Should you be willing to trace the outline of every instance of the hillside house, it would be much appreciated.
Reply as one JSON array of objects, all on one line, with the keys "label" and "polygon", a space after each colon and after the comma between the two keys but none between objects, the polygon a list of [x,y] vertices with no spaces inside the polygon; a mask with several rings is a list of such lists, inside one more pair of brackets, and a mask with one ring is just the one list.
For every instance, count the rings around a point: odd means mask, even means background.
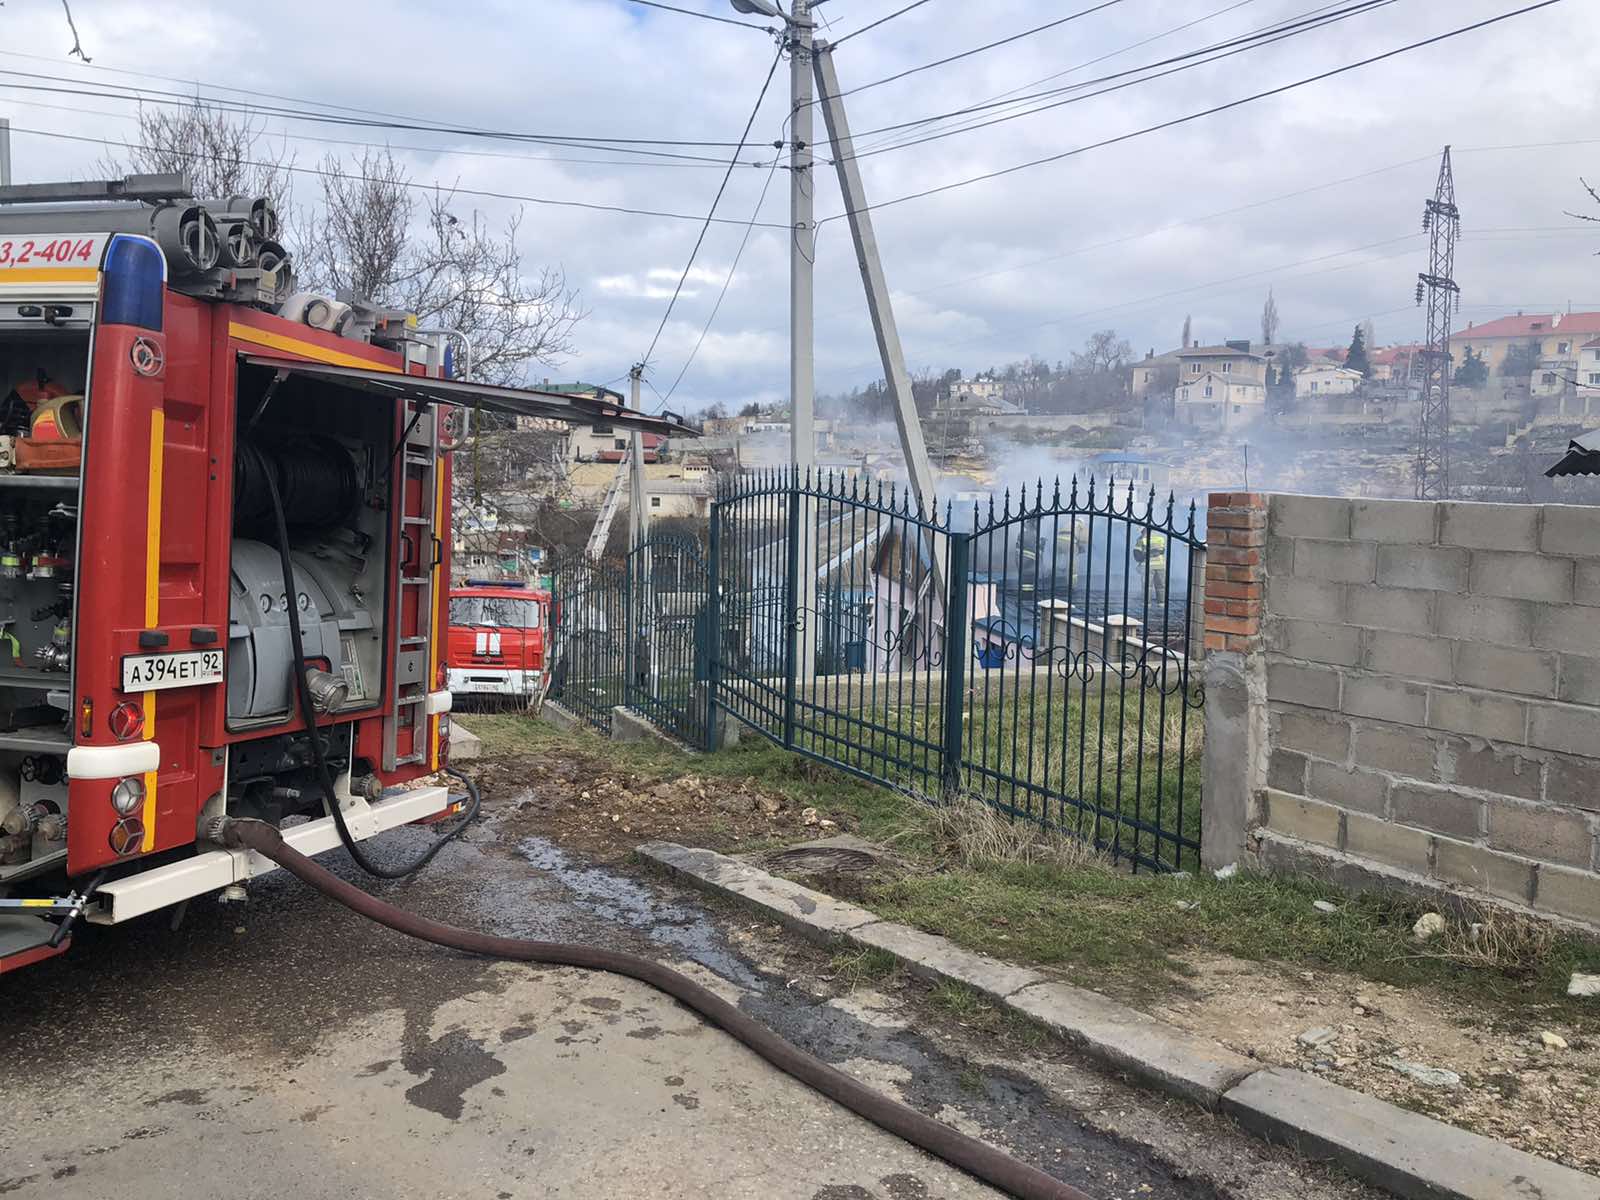
[{"label": "hillside house", "polygon": [[[614,464],[622,461],[629,451],[631,440],[630,431],[607,425],[598,425],[586,428],[572,427],[568,441],[567,459],[573,463],[601,462]],[[662,461],[666,448],[666,438],[657,434],[643,432],[641,436],[644,462],[651,463]]]},{"label": "hillside house", "polygon": [[1364,378],[1361,372],[1353,370],[1325,361],[1310,363],[1294,371],[1294,385],[1296,401],[1319,397],[1353,395],[1360,387]]},{"label": "hillside house", "polygon": [[1453,363],[1460,364],[1469,349],[1481,356],[1492,375],[1500,374],[1506,355],[1514,346],[1537,342],[1540,367],[1535,376],[1536,381],[1547,369],[1545,363],[1571,365],[1575,370],[1579,367],[1580,351],[1586,344],[1600,335],[1600,312],[1529,314],[1520,313],[1479,324],[1469,324],[1467,328],[1452,334],[1449,345]]},{"label": "hillside house", "polygon": [[1369,362],[1371,369],[1367,378],[1372,382],[1397,387],[1414,378],[1420,378],[1421,362],[1419,355],[1422,347],[1413,344],[1387,347],[1369,352]]},{"label": "hillside house", "polygon": [[[1143,359],[1132,366],[1130,380],[1130,395],[1136,401],[1143,401],[1150,393],[1163,391],[1164,380],[1177,381],[1179,369],[1179,351],[1173,351],[1160,355],[1155,355],[1152,349]],[[1172,383],[1165,386],[1169,393]]]}]

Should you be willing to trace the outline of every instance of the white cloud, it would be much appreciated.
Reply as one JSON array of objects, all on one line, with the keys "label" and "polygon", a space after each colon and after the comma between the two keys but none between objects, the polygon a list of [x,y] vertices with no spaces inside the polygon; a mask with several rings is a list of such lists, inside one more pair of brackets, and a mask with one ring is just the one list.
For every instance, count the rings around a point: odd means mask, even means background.
[{"label": "white cloud", "polygon": [[[1370,314],[1383,341],[1417,336],[1422,322],[1410,302],[1421,240],[1293,267],[1286,265],[1416,232],[1442,144],[1452,143],[1465,232],[1457,263],[1465,321],[1505,308],[1600,304],[1591,280],[1600,231],[1554,232],[1587,202],[1576,176],[1600,174],[1592,128],[1600,81],[1579,52],[1600,37],[1600,5],[1568,4],[1176,128],[873,213],[909,362],[975,368],[1031,352],[1062,360],[1094,329],[1114,326],[1140,350],[1172,346],[1187,312],[1203,338],[1249,335],[1268,285],[1275,287],[1285,335],[1332,341]],[[285,0],[267,10],[149,0],[139,5],[96,5],[74,13],[95,66],[144,70],[459,125],[548,134],[729,142],[743,126],[772,56],[764,35],[613,0],[530,5],[498,0],[467,21],[449,7],[407,6],[404,22],[374,23],[363,9]],[[301,138],[391,140],[416,179],[483,191],[683,214],[679,221],[463,195],[498,222],[521,210],[525,260],[563,266],[591,309],[570,362],[534,373],[611,380],[647,351],[722,176],[720,165],[598,149],[279,121],[299,167],[351,148]],[[982,130],[860,160],[870,198],[877,202],[1070,149],[1231,100],[1505,11],[1504,0],[1392,5],[1262,50]],[[1200,0],[1147,0],[849,96],[851,124],[859,132],[970,104],[1110,54],[1042,87],[1082,82],[1299,14],[1305,0],[1261,0],[1123,54],[1114,53],[1222,6]],[[776,172],[743,259],[674,405],[787,393],[788,173]],[[982,5],[926,5],[838,49],[836,68],[848,89],[1040,23],[1038,0],[990,0]],[[127,102],[0,89],[0,109],[12,118],[18,181],[89,176],[103,148],[21,132],[35,128],[93,138],[129,136]],[[834,391],[879,373],[846,223],[827,221],[819,235],[816,276],[818,388]],[[739,225],[713,224],[654,353],[654,382],[665,390],[698,339],[745,233]],[[67,36],[56,7],[0,7],[0,47],[57,55]],[[770,163],[786,110],[786,71],[779,67],[744,159]],[[769,172],[741,167],[731,175],[718,215],[748,220]],[[76,66],[0,57],[0,66],[81,80],[184,88]],[[836,36],[890,10],[887,0],[820,9]],[[819,217],[842,210],[832,169],[819,162],[815,182]],[[726,146],[653,147],[718,160]],[[683,0],[721,16],[723,0]],[[300,177],[300,201],[316,196],[315,179]],[[892,136],[862,134],[862,149]]]}]

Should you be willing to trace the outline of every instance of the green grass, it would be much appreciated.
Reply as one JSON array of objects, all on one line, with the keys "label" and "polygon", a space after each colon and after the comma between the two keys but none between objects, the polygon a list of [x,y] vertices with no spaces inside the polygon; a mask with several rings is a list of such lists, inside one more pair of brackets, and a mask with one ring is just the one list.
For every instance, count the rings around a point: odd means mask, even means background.
[{"label": "green grass", "polygon": [[[603,756],[608,764],[655,781],[688,775],[744,780],[799,807],[811,806],[862,836],[890,847],[902,867],[831,880],[828,887],[888,918],[949,937],[965,947],[1012,961],[1068,969],[1072,978],[1140,1004],[1184,990],[1187,954],[1220,954],[1297,969],[1335,970],[1402,987],[1431,989],[1491,1016],[1540,1008],[1548,1018],[1600,1033],[1593,1004],[1564,997],[1571,970],[1600,971],[1600,942],[1486,910],[1454,921],[1445,937],[1419,946],[1410,930],[1427,905],[1399,894],[1372,892],[1353,897],[1313,878],[1242,873],[1231,880],[1128,872],[1080,843],[971,803],[937,807],[789,752],[751,733],[734,749],[694,756],[658,743],[617,744],[588,733],[562,733],[522,715],[483,714],[464,719],[492,754],[586,753]],[[893,959],[871,952],[847,968],[852,979],[868,980],[893,969]],[[1468,920],[1491,922],[1489,940],[1475,943],[1468,935]],[[953,1011],[979,1001],[941,992],[941,1003]],[[1314,900],[1330,900],[1338,910],[1326,915],[1313,907]],[[796,828],[790,837],[812,837],[814,830]]]},{"label": "green grass", "polygon": [[[1418,945],[1410,928],[1428,906],[1400,895],[1373,892],[1352,897],[1310,878],[1242,874],[1229,880],[1127,874],[1091,861],[1075,866],[1012,863],[975,866],[947,863],[942,870],[871,882],[857,899],[886,917],[941,934],[971,949],[1014,961],[1059,967],[1135,1001],[1148,1001],[1182,990],[1186,973],[1181,956],[1190,952],[1230,955],[1239,959],[1342,971],[1376,982],[1433,989],[1470,1004],[1505,1011],[1546,1003],[1576,1024],[1600,1028],[1595,1013],[1564,995],[1570,971],[1600,966],[1600,943],[1537,926],[1520,948],[1509,946],[1488,960],[1471,954],[1460,926],[1438,944]],[[1325,915],[1312,906],[1319,898],[1338,904],[1338,912]]]},{"label": "green grass", "polygon": [[[1152,831],[1199,843],[1203,709],[1184,707],[1181,697],[1135,687],[1123,688],[1103,674],[1090,684],[1041,675],[1037,684],[1009,673],[1004,680],[976,686],[963,704],[963,790],[1004,809],[1043,820],[1059,828],[1176,867],[1194,852]],[[838,685],[821,682],[814,706],[801,705],[796,741],[799,748],[897,787],[931,796],[942,790],[939,748],[944,742],[944,704],[936,686],[886,687],[865,703]],[[1140,830],[1118,818],[1153,827]]]},{"label": "green grass", "polygon": [[851,990],[883,982],[899,974],[901,969],[900,961],[886,951],[871,947],[843,951],[833,957],[829,965],[835,979]]}]

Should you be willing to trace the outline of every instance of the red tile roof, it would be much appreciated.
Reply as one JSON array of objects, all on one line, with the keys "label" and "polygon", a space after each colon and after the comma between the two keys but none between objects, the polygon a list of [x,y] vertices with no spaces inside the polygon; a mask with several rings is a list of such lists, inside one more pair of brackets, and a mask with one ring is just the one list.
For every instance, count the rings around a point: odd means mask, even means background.
[{"label": "red tile roof", "polygon": [[1374,365],[1393,364],[1399,359],[1413,357],[1421,347],[1414,345],[1406,345],[1382,348],[1369,354],[1369,362]]},{"label": "red tile roof", "polygon": [[1502,317],[1452,332],[1452,340],[1459,339],[1525,337],[1545,336],[1554,333],[1570,332],[1575,335],[1593,336],[1600,333],[1600,312],[1579,312],[1575,313],[1535,313]]}]

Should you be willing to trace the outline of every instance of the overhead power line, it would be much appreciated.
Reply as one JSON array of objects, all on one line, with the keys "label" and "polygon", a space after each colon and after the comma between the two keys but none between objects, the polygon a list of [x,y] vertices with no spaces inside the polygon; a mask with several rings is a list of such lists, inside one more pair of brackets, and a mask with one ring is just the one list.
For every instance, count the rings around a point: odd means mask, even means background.
[{"label": "overhead power line", "polygon": [[[1253,0],[1235,0],[1226,6],[1181,24],[1043,77],[989,96],[981,103],[986,104],[1005,100],[1009,97],[1019,97],[1012,103],[1022,103],[1019,93],[1074,73],[1197,26],[1257,1]],[[859,145],[872,134],[868,132],[856,135],[855,142]],[[862,149],[873,149],[876,145],[864,145]]]},{"label": "overhead power line", "polygon": [[669,11],[706,20],[767,32],[773,32],[769,27],[718,15],[658,2],[658,0],[630,0],[630,2],[648,7]]},{"label": "overhead power line", "polygon": [[1020,32],[943,58],[898,72],[892,75],[845,90],[839,95],[848,96],[982,53],[1046,31],[1119,4],[1123,0],[1101,0],[1101,2],[1046,23]]},{"label": "overhead power line", "polygon": [[853,38],[876,28],[929,2],[929,0],[913,0],[913,2],[861,27],[843,35],[832,41],[832,45],[836,48]]},{"label": "overhead power line", "polygon": [[[503,151],[473,150],[455,146],[433,146],[344,138],[324,137],[281,129],[263,129],[260,137],[291,142],[409,152],[425,155],[493,159],[520,162],[547,162],[564,164],[673,169],[726,169],[726,160],[710,158],[689,161],[663,160],[652,158],[602,158],[539,154],[519,154]],[[127,121],[137,121],[136,114],[77,106],[11,99],[10,105]],[[773,166],[773,161],[754,161],[740,164],[756,168]]]},{"label": "overhead power line", "polygon": [[969,186],[1081,155],[1093,150],[1126,142],[1278,95],[1509,20],[1557,4],[1562,0],[1538,0],[1532,4],[1282,85],[1099,141],[960,180],[927,188],[824,218],[819,225],[850,215],[852,211],[867,211],[885,208]]},{"label": "overhead power line", "polygon": [[722,304],[734,278],[754,227],[753,222],[759,219],[778,165],[775,161],[764,183],[751,215],[752,224],[746,228],[715,301],[694,345],[666,394],[662,399],[663,404],[669,401],[695,360],[719,313]]},{"label": "overhead power line", "polygon": [[938,283],[903,293],[911,296],[922,295],[952,287],[1029,269],[1097,250],[1122,245],[1176,229],[1251,210],[1375,176],[1433,159],[1433,155],[1425,155],[1380,167],[1356,174],[1197,216],[1180,219],[1150,229],[1076,247],[1044,257]]},{"label": "overhead power line", "polygon": [[[501,200],[545,206],[563,207],[676,220],[703,221],[740,227],[745,223],[736,219],[710,217],[666,211],[470,188],[437,182],[408,181],[402,184],[407,188],[424,191]],[[12,125],[11,131],[61,140],[152,152],[155,148],[147,145]],[[271,162],[240,159],[238,165],[278,169],[295,174],[357,182],[371,182],[361,174]],[[787,229],[785,224],[767,223],[766,228]]]},{"label": "overhead power line", "polygon": [[314,123],[421,132],[497,140],[533,142],[572,146],[598,143],[607,148],[666,146],[728,149],[735,144],[727,141],[650,138],[624,138],[605,135],[572,135],[499,130],[416,119],[370,118],[216,98],[197,97],[193,92],[180,92],[118,84],[105,85],[122,91],[95,90],[59,86],[54,75],[0,69],[0,76],[46,81],[40,84],[0,83],[0,87],[16,90],[92,96],[103,99],[118,99],[185,108],[199,104],[230,112],[253,113]]},{"label": "overhead power line", "polygon": [[[1284,40],[1304,35],[1352,17],[1366,15],[1396,2],[1396,0],[1360,0],[1336,11],[1315,10],[1318,15],[1279,24],[1144,65],[1062,87],[1001,102],[973,105],[928,117],[883,126],[866,132],[870,134],[909,130],[928,123],[974,115],[992,108],[1013,107],[1031,100],[1060,96],[1071,91],[1077,94],[961,126],[856,151],[854,158],[917,146],[943,138],[988,127],[1092,99],[1217,62],[1238,54],[1252,52]],[[1103,83],[1112,85],[1093,91],[1083,91]]]},{"label": "overhead power line", "polygon": [[780,45],[773,59],[740,137],[735,153],[712,201],[689,257],[679,278],[649,347],[640,361],[647,364],[657,345],[706,236],[736,164],[738,152],[744,148],[786,47]]}]

